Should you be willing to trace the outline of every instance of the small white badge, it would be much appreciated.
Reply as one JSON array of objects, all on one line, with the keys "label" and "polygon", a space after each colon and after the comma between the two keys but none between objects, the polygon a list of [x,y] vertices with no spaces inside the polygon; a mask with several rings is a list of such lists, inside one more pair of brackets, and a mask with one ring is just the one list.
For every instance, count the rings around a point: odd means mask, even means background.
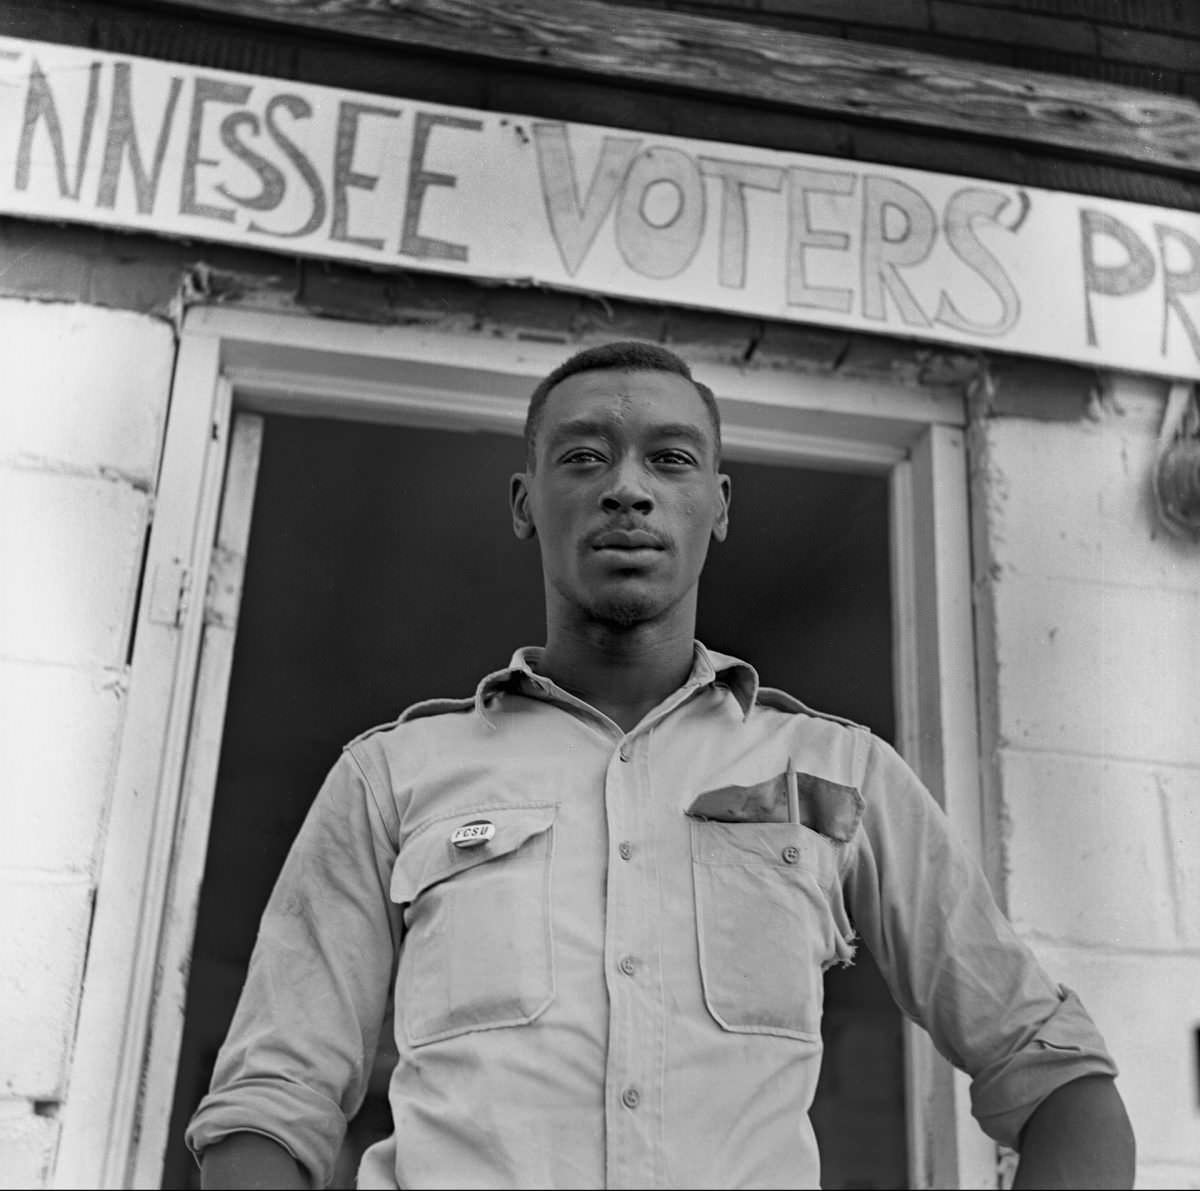
[{"label": "small white badge", "polygon": [[460,849],[471,848],[486,844],[495,837],[495,826],[492,822],[485,820],[477,820],[465,824],[454,830],[450,837],[451,844]]}]

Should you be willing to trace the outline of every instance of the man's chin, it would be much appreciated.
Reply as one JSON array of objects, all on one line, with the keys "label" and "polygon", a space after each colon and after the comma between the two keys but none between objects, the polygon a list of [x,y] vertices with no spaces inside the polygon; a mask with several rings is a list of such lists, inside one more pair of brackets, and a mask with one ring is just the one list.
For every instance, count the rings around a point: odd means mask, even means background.
[{"label": "man's chin", "polygon": [[676,601],[677,597],[658,583],[647,582],[640,576],[609,577],[609,582],[575,585],[555,584],[560,594],[595,623],[621,629],[628,629],[657,620],[667,613]]},{"label": "man's chin", "polygon": [[669,605],[660,592],[646,589],[637,584],[622,584],[609,590],[595,593],[587,609],[594,620],[618,628],[626,629],[655,620],[663,614]]},{"label": "man's chin", "polygon": [[663,611],[656,602],[644,597],[627,596],[610,599],[593,606],[591,611],[595,620],[616,628],[628,629],[655,619]]}]

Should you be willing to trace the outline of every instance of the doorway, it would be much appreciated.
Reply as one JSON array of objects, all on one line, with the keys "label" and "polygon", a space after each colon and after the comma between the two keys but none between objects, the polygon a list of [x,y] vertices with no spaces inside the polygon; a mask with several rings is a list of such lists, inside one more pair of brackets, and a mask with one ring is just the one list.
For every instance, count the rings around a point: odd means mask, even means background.
[{"label": "doorway", "polygon": [[[197,1171],[181,1140],[187,1120],[203,1092],[237,999],[260,915],[284,855],[325,773],[346,741],[423,697],[470,694],[482,674],[505,665],[514,646],[543,641],[541,580],[536,548],[512,538],[506,502],[507,478],[522,465],[522,440],[512,435],[273,415],[266,420],[211,827],[189,976],[182,1041],[162,1186],[198,1187]],[[813,706],[862,722],[887,740],[895,739],[888,479],[885,474],[819,470],[731,459],[734,497],[730,538],[712,550],[701,590],[699,636],[710,646],[754,661],[765,684],[783,687]],[[900,1018],[870,957],[863,948],[853,968],[831,972],[826,984],[825,1061],[814,1114],[828,1188],[906,1186],[905,1063]],[[381,1101],[372,1094],[356,1122],[359,1146],[380,1126]]]}]

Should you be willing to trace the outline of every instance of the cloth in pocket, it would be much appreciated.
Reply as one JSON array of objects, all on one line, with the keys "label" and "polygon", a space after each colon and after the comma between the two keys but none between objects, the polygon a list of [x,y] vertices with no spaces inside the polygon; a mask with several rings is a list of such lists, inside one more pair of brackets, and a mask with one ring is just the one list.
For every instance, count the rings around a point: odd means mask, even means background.
[{"label": "cloth in pocket", "polygon": [[[731,785],[705,791],[695,798],[686,813],[691,817],[727,822],[788,822],[786,773],[781,773],[764,781],[745,786]],[[863,814],[864,800],[859,790],[807,772],[795,771],[798,797],[799,821],[820,834],[840,842],[848,842],[856,832]]]}]

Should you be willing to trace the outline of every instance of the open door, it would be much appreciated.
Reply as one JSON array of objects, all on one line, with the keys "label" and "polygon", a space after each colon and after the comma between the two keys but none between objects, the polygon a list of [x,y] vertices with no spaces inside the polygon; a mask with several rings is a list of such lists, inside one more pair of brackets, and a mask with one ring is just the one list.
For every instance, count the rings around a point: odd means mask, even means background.
[{"label": "open door", "polygon": [[[240,989],[262,909],[287,849],[324,775],[346,740],[425,696],[470,694],[480,677],[505,664],[514,647],[545,640],[537,545],[514,540],[506,502],[508,476],[523,465],[523,441],[510,435],[277,416],[267,418],[228,711],[224,696],[228,616],[205,633],[220,633],[219,690],[203,660],[191,739],[200,759],[187,775],[217,788],[186,790],[187,817],[212,818],[193,944],[174,1104],[162,1186],[199,1186],[182,1133],[206,1087]],[[884,738],[894,739],[888,483],[886,475],[731,460],[734,499],[730,539],[712,547],[702,586],[699,636],[708,644],[754,661],[765,684],[787,688],[814,705],[867,723]],[[899,1186],[907,1180],[902,1020],[866,950],[851,969],[831,971],[826,983],[824,1072],[813,1114],[828,1188]],[[353,1124],[336,1185],[350,1188],[360,1150],[390,1127],[386,1094],[391,1048],[384,1046],[369,1098]],[[191,854],[183,885],[193,889],[199,842],[181,844]],[[165,968],[174,971],[186,956],[171,954]],[[173,990],[160,1012],[177,1013]],[[219,770],[214,745],[224,719]]]},{"label": "open door", "polygon": [[[206,1082],[220,1017],[241,989],[237,962],[206,963],[209,941],[251,935],[289,839],[341,743],[421,697],[467,692],[516,645],[542,639],[542,598],[535,550],[498,558],[482,549],[520,549],[509,533],[504,479],[520,465],[520,432],[529,391],[569,351],[564,345],[203,308],[190,310],[181,342],[111,820],[80,1017],[81,1029],[56,1184],[152,1187],[166,1185],[193,1185],[194,1166],[175,1165],[182,1125]],[[709,363],[702,370],[722,401],[729,468],[758,469],[762,480],[735,480],[734,535],[713,557],[702,594],[700,638],[757,663],[766,683],[788,688],[816,706],[863,721],[898,744],[970,843],[981,838],[962,397]],[[867,960],[829,980],[829,1054],[815,1122],[826,1134],[827,1172],[845,1185],[995,1186],[995,1151],[966,1115],[965,1088],[918,1032],[904,1032]],[[859,1061],[868,1015],[878,1027],[876,1086],[893,1111],[835,1174],[840,1133],[839,1070],[862,1092]],[[245,765],[256,707],[292,707],[297,713],[255,773]],[[480,617],[425,597],[495,581],[507,586],[490,600],[488,640],[472,634]],[[211,931],[203,904],[238,852],[259,893],[235,892]],[[476,570],[445,576],[428,532],[439,517],[442,532],[475,543]],[[302,617],[318,610],[355,644],[333,650]],[[386,531],[415,513],[421,538],[411,550],[386,546]],[[499,468],[500,484],[478,498],[453,485],[461,476],[480,483]],[[283,800],[254,793],[295,762]],[[435,659],[413,664],[409,649],[425,639],[447,643]],[[427,599],[429,622],[400,607],[413,594]],[[887,1170],[854,1166],[871,1149],[886,1157]],[[346,569],[324,552],[356,544]],[[316,549],[302,535],[325,527],[328,544]],[[259,819],[241,824],[222,807],[249,809]],[[246,600],[239,609],[240,559],[247,559]],[[285,570],[288,560],[309,565],[305,582]],[[851,615],[859,598],[874,638]],[[290,450],[292,481],[276,475]],[[748,503],[756,490],[767,495],[759,514]],[[326,470],[339,482],[321,489]]]}]

